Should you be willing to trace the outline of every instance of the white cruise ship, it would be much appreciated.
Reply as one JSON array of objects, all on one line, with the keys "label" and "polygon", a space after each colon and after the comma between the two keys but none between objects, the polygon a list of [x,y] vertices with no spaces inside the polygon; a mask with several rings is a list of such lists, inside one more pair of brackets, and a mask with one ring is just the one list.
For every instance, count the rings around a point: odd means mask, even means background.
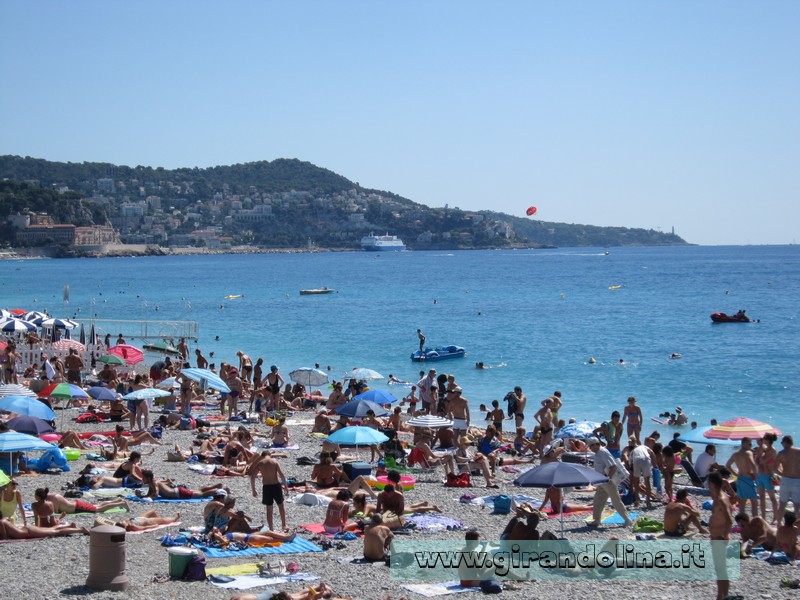
[{"label": "white cruise ship", "polygon": [[384,235],[375,236],[373,233],[368,236],[364,236],[360,242],[362,249],[369,251],[400,251],[405,250],[405,246],[402,240],[396,236]]}]

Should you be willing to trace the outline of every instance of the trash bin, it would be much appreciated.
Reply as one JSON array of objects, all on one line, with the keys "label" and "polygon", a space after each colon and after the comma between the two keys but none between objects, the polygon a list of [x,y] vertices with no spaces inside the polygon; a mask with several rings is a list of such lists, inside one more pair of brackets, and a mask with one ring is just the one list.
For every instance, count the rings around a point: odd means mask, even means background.
[{"label": "trash bin", "polygon": [[129,580],[126,574],[126,534],[125,529],[115,526],[101,525],[90,529],[90,537],[89,574],[86,581],[87,586],[94,589],[112,591],[125,591],[129,586]]},{"label": "trash bin", "polygon": [[182,579],[185,574],[189,564],[193,557],[199,554],[198,550],[192,548],[176,546],[168,548],[169,560],[169,574],[171,578]]}]

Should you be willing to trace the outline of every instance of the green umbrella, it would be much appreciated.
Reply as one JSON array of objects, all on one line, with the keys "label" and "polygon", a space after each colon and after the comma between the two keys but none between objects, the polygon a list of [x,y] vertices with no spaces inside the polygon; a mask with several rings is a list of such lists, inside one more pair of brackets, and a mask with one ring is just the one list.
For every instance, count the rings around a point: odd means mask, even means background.
[{"label": "green umbrella", "polygon": [[97,358],[97,361],[108,364],[113,365],[125,365],[125,360],[118,356],[114,355],[109,355],[108,354]]},{"label": "green umbrella", "polygon": [[148,343],[143,345],[143,349],[150,351],[167,354],[180,355],[180,351],[173,346],[163,341],[156,341],[158,342]]}]

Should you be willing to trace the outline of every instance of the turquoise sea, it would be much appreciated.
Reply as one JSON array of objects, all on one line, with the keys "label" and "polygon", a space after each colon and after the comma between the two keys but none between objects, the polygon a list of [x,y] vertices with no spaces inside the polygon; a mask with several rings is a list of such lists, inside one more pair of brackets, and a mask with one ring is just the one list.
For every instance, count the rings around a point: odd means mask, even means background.
[{"label": "turquoise sea", "polygon": [[[474,407],[501,398],[515,385],[521,385],[529,397],[528,426],[539,401],[559,388],[565,401],[562,416],[603,420],[615,409],[621,411],[629,394],[637,397],[647,420],[679,405],[700,424],[744,415],[771,423],[787,433],[798,434],[798,363],[800,359],[800,246],[768,247],[685,247],[436,252],[281,254],[0,261],[0,307],[48,310],[54,315],[107,319],[193,320],[200,323],[200,346],[206,355],[214,350],[214,362],[234,361],[237,349],[280,367],[284,375],[298,366],[330,365],[335,378],[357,365],[416,382],[420,367],[408,357],[418,346],[416,328],[424,330],[430,345],[459,344],[469,351],[466,359],[435,363],[439,372],[454,373]],[[714,311],[734,312],[741,308],[760,323],[713,325],[708,315]],[[299,296],[299,289],[328,286],[338,292],[325,296]],[[402,394],[406,389],[375,381],[375,385]],[[62,302],[63,286],[70,285],[70,304]],[[475,362],[508,366],[477,370]],[[121,331],[135,345],[136,330]],[[670,353],[680,353],[683,358],[670,360]]]}]

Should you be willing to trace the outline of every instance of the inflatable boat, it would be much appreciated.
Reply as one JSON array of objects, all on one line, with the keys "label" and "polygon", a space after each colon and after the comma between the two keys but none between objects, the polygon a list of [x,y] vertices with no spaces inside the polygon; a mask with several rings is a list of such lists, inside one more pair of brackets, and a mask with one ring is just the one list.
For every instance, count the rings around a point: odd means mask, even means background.
[{"label": "inflatable boat", "polygon": [[710,315],[711,320],[715,323],[748,323],[752,320],[746,315],[742,313],[741,314],[729,315],[723,312],[715,312]]},{"label": "inflatable boat", "polygon": [[417,351],[411,354],[411,360],[415,362],[427,362],[443,360],[454,358],[462,358],[466,356],[466,352],[464,348],[456,345],[437,347],[433,349],[427,348],[421,351]]}]

